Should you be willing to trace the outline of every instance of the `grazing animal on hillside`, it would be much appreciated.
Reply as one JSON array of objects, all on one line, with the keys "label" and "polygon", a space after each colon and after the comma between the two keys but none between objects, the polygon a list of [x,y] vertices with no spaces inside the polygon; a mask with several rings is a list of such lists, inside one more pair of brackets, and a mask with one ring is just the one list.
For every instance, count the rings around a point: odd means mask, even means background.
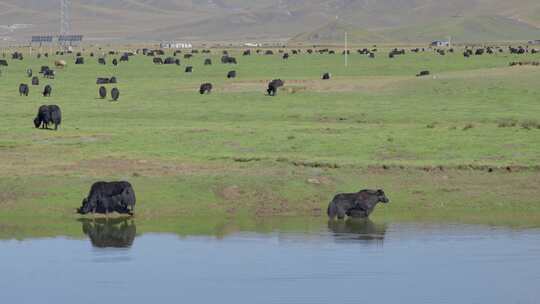
[{"label": "grazing animal on hillside", "polygon": [[35,86],[39,85],[39,78],[37,76],[33,76],[31,82],[33,83],[31,84]]},{"label": "grazing animal on hillside", "polygon": [[0,59],[0,66],[8,66],[8,64],[7,60],[3,59]]},{"label": "grazing animal on hillside", "polygon": [[44,71],[43,76],[46,78],[50,79],[54,79],[55,77],[55,71],[50,69],[46,69],[48,70]]},{"label": "grazing animal on hillside", "polygon": [[327,212],[328,217],[332,219],[336,217],[339,219],[345,218],[345,215],[358,218],[367,218],[373,211],[379,202],[388,203],[389,201],[383,190],[362,190],[356,193],[345,193],[337,194],[328,205]]},{"label": "grazing animal on hillside", "polygon": [[98,58],[98,63],[102,65],[106,65],[106,62],[105,58]]},{"label": "grazing animal on hillside", "polygon": [[22,82],[19,86],[19,90],[20,96],[28,96],[29,92],[29,88],[27,84],[22,84]]},{"label": "grazing animal on hillside", "polygon": [[185,73],[192,73],[193,69],[193,67],[191,66],[186,66],[185,71]]},{"label": "grazing animal on hillside", "polygon": [[84,58],[82,57],[77,57],[75,63],[76,65],[80,65],[84,64]]},{"label": "grazing animal on hillside", "polygon": [[46,71],[50,69],[49,66],[41,66],[40,68],[40,72],[38,73],[43,74],[46,72]]},{"label": "grazing animal on hillside", "polygon": [[231,57],[227,55],[223,56],[222,55],[221,62],[224,64],[237,64],[236,58],[235,57]]},{"label": "grazing animal on hillside", "polygon": [[50,85],[46,85],[44,88],[43,92],[43,96],[46,97],[50,97],[52,92],[52,87]]},{"label": "grazing animal on hillside", "polygon": [[211,83],[204,83],[202,84],[201,85],[199,91],[200,94],[202,95],[206,93],[206,94],[210,94],[212,90],[213,87]]},{"label": "grazing animal on hillside", "polygon": [[106,84],[110,83],[110,79],[109,78],[99,77],[98,77],[96,81],[96,84]]},{"label": "grazing animal on hillside", "polygon": [[49,124],[54,124],[55,126],[54,130],[57,130],[62,121],[61,112],[60,108],[56,105],[42,105],[39,109],[36,117],[34,120],[34,126],[37,128],[42,127],[43,129],[47,129]]},{"label": "grazing animal on hillside", "polygon": [[331,74],[327,72],[328,73],[324,73],[322,76],[322,79],[325,80],[329,80],[331,78]]},{"label": "grazing animal on hillside", "polygon": [[283,60],[289,59],[289,54],[288,53],[284,53],[282,57],[282,59],[285,59]]},{"label": "grazing animal on hillside", "polygon": [[65,68],[67,64],[66,63],[64,60],[56,60],[54,63],[55,67],[60,68]]},{"label": "grazing animal on hillside", "polygon": [[81,214],[94,213],[102,213],[107,214],[111,212],[117,212],[123,214],[133,214],[136,202],[135,192],[131,184],[125,181],[121,181],[119,182],[97,182],[93,184],[87,197],[82,202],[82,206],[76,211]]},{"label": "grazing animal on hillside", "polygon": [[204,64],[205,65],[212,65],[212,62],[210,58],[206,58],[208,59],[205,59]]},{"label": "grazing animal on hillside", "polygon": [[129,55],[125,53],[126,54],[123,54],[120,58],[120,62],[128,62],[129,60]]},{"label": "grazing animal on hillside", "polygon": [[191,54],[184,54],[184,59],[189,59],[193,57],[193,55]]},{"label": "grazing animal on hillside", "polygon": [[232,70],[234,71],[230,71],[227,73],[227,77],[228,79],[235,78],[236,78],[236,71]]},{"label": "grazing animal on hillside", "polygon": [[107,91],[105,87],[103,86],[101,86],[98,91],[100,98],[102,99],[106,98],[107,94]]},{"label": "grazing animal on hillside", "polygon": [[269,96],[274,96],[277,94],[278,88],[283,86],[284,84],[284,82],[280,79],[273,79],[268,85],[267,92]]},{"label": "grazing animal on hillside", "polygon": [[158,57],[154,57],[153,59],[153,63],[156,64],[163,64],[163,62],[162,58]]},{"label": "grazing animal on hillside", "polygon": [[31,78],[33,76],[33,72],[31,68],[28,68],[26,71],[27,77]]},{"label": "grazing animal on hillside", "polygon": [[174,64],[175,64],[175,60],[177,60],[173,57],[167,57],[164,62],[164,64],[169,64],[167,65]]},{"label": "grazing animal on hillside", "polygon": [[118,65],[118,61],[115,57],[112,61],[112,63],[115,67],[116,66]]},{"label": "grazing animal on hillside", "polygon": [[113,101],[117,101],[120,95],[120,93],[118,89],[119,88],[113,88],[111,91],[111,96]]},{"label": "grazing animal on hillside", "polygon": [[422,71],[415,76],[419,77],[426,76],[430,75],[430,72],[427,70],[423,70],[425,71]]}]

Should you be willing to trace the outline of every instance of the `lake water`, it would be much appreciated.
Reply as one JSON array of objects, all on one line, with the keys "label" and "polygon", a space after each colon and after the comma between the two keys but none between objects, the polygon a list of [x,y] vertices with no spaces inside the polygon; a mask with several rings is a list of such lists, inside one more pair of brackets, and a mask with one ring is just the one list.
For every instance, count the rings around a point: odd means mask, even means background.
[{"label": "lake water", "polygon": [[311,232],[284,232],[278,228],[268,233],[241,231],[222,237],[143,233],[138,232],[134,221],[110,224],[87,222],[80,225],[87,239],[72,239],[60,236],[50,239],[0,240],[0,303],[254,303],[431,303],[540,303],[540,230],[517,230],[481,226],[396,223],[379,224],[368,221],[325,223]]}]

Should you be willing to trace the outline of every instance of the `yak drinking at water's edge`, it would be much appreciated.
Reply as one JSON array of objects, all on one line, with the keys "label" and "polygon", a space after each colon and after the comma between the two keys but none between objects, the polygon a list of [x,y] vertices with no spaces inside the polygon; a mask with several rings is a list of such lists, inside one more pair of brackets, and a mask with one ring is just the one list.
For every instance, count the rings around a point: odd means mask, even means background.
[{"label": "yak drinking at water's edge", "polygon": [[77,210],[79,214],[96,213],[102,213],[106,214],[111,212],[115,212],[123,214],[128,214],[133,215],[136,201],[135,193],[131,184],[125,181],[121,181],[119,182],[97,182],[93,184],[87,198],[82,201],[82,206]]},{"label": "yak drinking at water's edge", "polygon": [[337,194],[329,204],[327,211],[328,216],[332,218],[344,219],[345,215],[357,218],[367,218],[373,211],[379,202],[388,203],[389,201],[383,190],[362,190],[356,193],[345,193]]}]

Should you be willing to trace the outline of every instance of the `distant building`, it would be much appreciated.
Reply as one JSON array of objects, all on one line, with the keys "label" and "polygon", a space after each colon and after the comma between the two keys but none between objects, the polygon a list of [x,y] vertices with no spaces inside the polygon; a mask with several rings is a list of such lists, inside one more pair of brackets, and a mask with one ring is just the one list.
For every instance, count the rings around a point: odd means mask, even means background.
[{"label": "distant building", "polygon": [[436,40],[431,43],[431,46],[436,47],[448,47],[450,46],[450,42],[445,40]]},{"label": "distant building", "polygon": [[190,43],[181,42],[171,41],[166,41],[168,42],[164,42],[160,43],[160,48],[167,49],[184,49],[191,48],[194,46]]}]

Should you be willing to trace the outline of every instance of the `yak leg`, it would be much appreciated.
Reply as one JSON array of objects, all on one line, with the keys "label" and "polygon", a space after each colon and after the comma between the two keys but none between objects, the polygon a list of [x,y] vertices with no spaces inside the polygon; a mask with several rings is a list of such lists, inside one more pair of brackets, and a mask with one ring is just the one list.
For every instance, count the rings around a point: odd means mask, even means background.
[{"label": "yak leg", "polygon": [[337,209],[337,218],[340,219],[344,219],[346,214],[345,210],[343,208],[339,207]]}]

